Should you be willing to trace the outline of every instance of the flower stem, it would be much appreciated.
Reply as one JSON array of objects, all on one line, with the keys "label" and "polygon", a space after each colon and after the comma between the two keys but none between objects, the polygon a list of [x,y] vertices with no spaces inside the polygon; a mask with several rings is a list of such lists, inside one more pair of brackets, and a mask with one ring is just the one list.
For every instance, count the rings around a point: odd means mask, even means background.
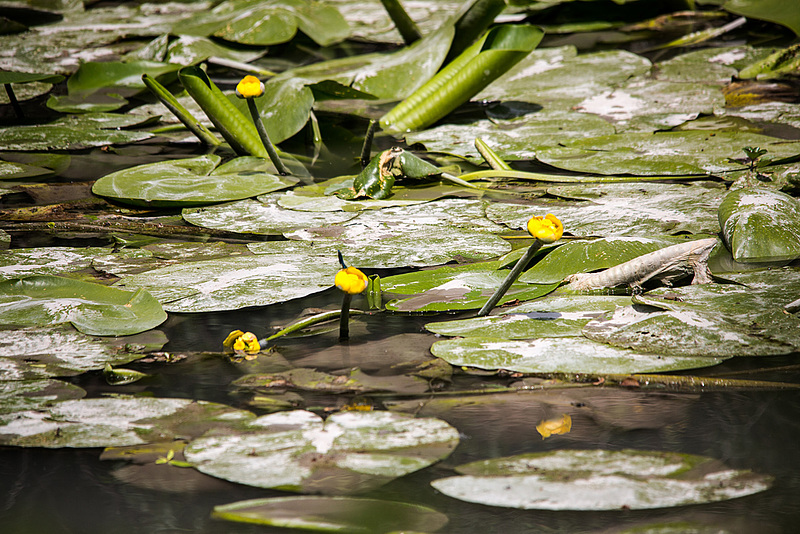
[{"label": "flower stem", "polygon": [[340,317],[340,331],[339,340],[341,341],[349,339],[349,317],[350,307],[352,296],[351,294],[344,292],[343,297],[342,307]]},{"label": "flower stem", "polygon": [[24,119],[25,117],[24,113],[21,107],[18,102],[11,84],[7,82],[4,86],[11,105],[18,119]]},{"label": "flower stem", "polygon": [[250,98],[247,98],[247,105],[260,138],[268,154],[270,159],[280,175],[285,176],[291,174],[281,160],[274,146],[270,140],[261,118],[254,99]]},{"label": "flower stem", "polygon": [[369,124],[362,147],[360,159],[362,169],[368,165],[371,159],[371,149],[374,136],[379,121],[372,119]]},{"label": "flower stem", "polygon": [[525,253],[518,261],[501,285],[479,311],[477,315],[479,317],[486,316],[502,298],[514,282],[515,282],[534,255],[541,247],[543,243],[537,239],[529,247]]}]

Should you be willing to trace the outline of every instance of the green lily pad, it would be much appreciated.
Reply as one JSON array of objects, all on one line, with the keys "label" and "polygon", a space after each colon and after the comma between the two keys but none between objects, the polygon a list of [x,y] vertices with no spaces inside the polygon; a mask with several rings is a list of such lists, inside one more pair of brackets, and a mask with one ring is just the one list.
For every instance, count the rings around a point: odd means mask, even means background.
[{"label": "green lily pad", "polygon": [[481,201],[454,199],[445,199],[418,205],[361,212],[358,217],[340,225],[304,229],[285,233],[287,238],[307,241],[324,246],[339,248],[350,263],[361,268],[383,268],[409,266],[424,266],[442,264],[457,258],[478,259],[488,259],[508,252],[512,248],[507,242],[495,234],[505,230],[484,217],[485,204]]},{"label": "green lily pad", "polygon": [[58,121],[48,124],[0,128],[0,144],[3,150],[14,151],[61,150],[74,150],[118,144],[129,144],[150,138],[154,135],[146,132],[105,129],[99,127],[95,124],[83,124],[77,125],[73,122]]},{"label": "green lily pad", "polygon": [[413,504],[361,498],[300,496],[296,497],[267,498],[242,501],[214,507],[213,517],[231,521],[323,532],[347,532],[359,534],[377,534],[395,532],[435,532],[448,523],[447,516],[430,508]]},{"label": "green lily pad", "polygon": [[405,136],[409,144],[422,143],[427,150],[457,154],[477,161],[480,157],[474,146],[474,138],[481,138],[504,160],[534,159],[537,149],[557,145],[565,140],[596,137],[614,133],[614,127],[601,117],[557,108],[538,109],[521,102],[499,103],[488,111],[490,118],[472,122],[452,121],[418,132],[410,133]]},{"label": "green lily pad", "polygon": [[253,61],[263,55],[263,51],[257,50],[231,48],[206,38],[183,35],[179,35],[177,39],[170,43],[165,51],[164,61],[182,66],[195,64],[211,57],[229,59],[245,63]]},{"label": "green lily pad", "polygon": [[742,169],[743,164],[732,160],[740,157],[741,146],[759,146],[767,149],[771,155],[780,158],[796,156],[800,151],[800,142],[789,142],[771,137],[744,132],[718,132],[678,131],[670,132],[617,134],[591,139],[568,141],[561,147],[544,149],[537,153],[537,160],[555,167],[576,172],[595,173],[610,175],[628,174],[642,176],[667,175],[702,175]]},{"label": "green lily pad", "polygon": [[18,279],[11,279],[0,283],[0,322],[9,325],[48,325],[69,322],[83,333],[94,335],[129,335],[154,328],[166,320],[167,316],[156,300],[146,291],[131,292],[87,282],[46,275],[39,275]]},{"label": "green lily pad", "polygon": [[432,481],[434,488],[457,499],[489,505],[526,509],[565,510],[606,510],[663,508],[722,501],[754,494],[768,489],[772,483],[772,478],[749,471],[732,469],[711,458],[679,453],[631,450],[560,450],[551,452],[526,454],[465,464],[456,469],[464,475]]},{"label": "green lily pad", "polygon": [[301,228],[316,227],[344,223],[354,217],[355,213],[333,212],[304,212],[281,208],[278,202],[281,194],[260,195],[259,200],[247,199],[218,205],[198,208],[186,208],[181,212],[184,219],[192,225],[241,233],[277,235]]},{"label": "green lily pad", "polygon": [[166,310],[173,312],[198,312],[230,310],[251,306],[264,306],[301,297],[327,289],[333,285],[334,276],[340,267],[335,255],[314,256],[306,252],[297,254],[262,254],[241,258],[226,258],[189,262],[165,267],[126,277],[116,283],[116,287],[145,289],[161,302]]},{"label": "green lily pad", "polygon": [[0,252],[0,279],[16,278],[36,274],[60,275],[84,269],[92,265],[93,261],[113,255],[117,261],[137,257],[143,254],[139,251],[121,250],[112,254],[112,250],[107,248],[93,247],[78,248],[74,247],[41,247],[37,248],[15,249]]},{"label": "green lily pad", "polygon": [[689,184],[637,183],[634,188],[631,184],[590,184],[548,187],[548,192],[559,197],[585,199],[591,201],[558,205],[553,203],[524,205],[496,202],[489,205],[486,215],[493,221],[513,228],[524,229],[531,214],[552,212],[563,222],[566,231],[574,235],[585,236],[634,236],[650,238],[655,235],[686,233],[699,234],[708,233],[715,234],[720,230],[716,210],[727,193],[725,186],[710,182],[696,182]]},{"label": "green lily pad", "polygon": [[633,76],[646,74],[653,66],[646,58],[623,50],[613,50],[577,55],[577,51],[573,46],[533,50],[526,58],[476,96],[475,100],[492,100],[529,102],[543,105],[550,104],[547,108],[569,109],[582,101],[603,91],[612,89]]},{"label": "green lily pad", "polygon": [[434,342],[430,352],[455,366],[466,366],[494,370],[504,369],[510,371],[528,373],[600,373],[598,374],[661,372],[705,367],[718,364],[726,358],[668,356],[646,353],[615,347],[580,337],[555,337],[530,340],[512,340],[488,337],[468,337]]},{"label": "green lily pad", "polygon": [[10,381],[0,381],[0,413],[7,414],[34,409],[46,409],[47,404],[74,399],[79,399],[85,396],[86,391],[79,387],[60,380],[46,379],[38,380]]},{"label": "green lily pad", "polygon": [[719,220],[726,243],[736,261],[746,263],[751,263],[791,260],[800,257],[800,204],[798,200],[784,193],[762,188],[751,188],[732,191],[719,206]]},{"label": "green lily pad", "polygon": [[139,206],[178,207],[207,204],[242,199],[289,187],[298,181],[290,176],[280,176],[268,160],[255,157],[240,157],[219,165],[221,157],[213,155],[140,165],[109,174],[98,180],[92,188],[93,193],[125,203]]},{"label": "green lily pad", "polygon": [[574,241],[568,242],[558,247],[529,269],[519,278],[520,282],[543,284],[561,282],[571,274],[587,272],[609,268],[650,252],[660,249],[675,243],[666,239],[635,238],[625,237],[609,237],[600,239],[587,241]]},{"label": "green lily pad", "polygon": [[[91,337],[64,326],[47,326],[15,329],[3,329],[0,344],[0,368],[3,380],[26,380],[59,376],[73,376],[89,371],[102,369],[106,364],[117,365],[128,363],[143,356],[135,350],[126,350],[126,346],[137,341],[137,336],[111,339]],[[150,336],[150,347],[158,350],[167,342],[166,335],[155,330],[156,335]]]},{"label": "green lily pad", "polygon": [[624,296],[560,295],[556,292],[545,297],[500,311],[501,315],[457,320],[434,322],[425,324],[426,330],[440,335],[466,337],[489,337],[509,339],[530,339],[542,337],[573,337],[582,335],[582,327],[591,320],[603,315],[607,312],[630,304],[630,297]]},{"label": "green lily pad", "polygon": [[52,170],[27,164],[12,162],[0,161],[0,180],[17,180],[21,179],[41,177],[54,174]]},{"label": "green lily pad", "polygon": [[449,455],[459,442],[458,432],[445,422],[430,418],[415,418],[388,412],[344,412],[335,414],[324,420],[311,412],[296,410],[262,416],[251,422],[244,433],[223,435],[208,435],[190,442],[183,454],[201,472],[238,483],[264,488],[331,494],[346,494],[362,492],[381,486],[393,479],[423,468]]},{"label": "green lily pad", "polygon": [[253,418],[253,413],[219,404],[189,399],[140,397],[136,398],[115,397],[72,400],[55,403],[43,411],[31,410],[9,414],[0,414],[0,444],[27,447],[59,448],[63,447],[88,448],[133,445],[196,436],[211,428],[221,429],[233,427]]},{"label": "green lily pad", "polygon": [[791,29],[795,34],[800,35],[800,8],[797,4],[784,2],[780,0],[728,0],[723,4],[723,9],[735,14],[745,16],[749,18],[764,20],[783,25]]}]

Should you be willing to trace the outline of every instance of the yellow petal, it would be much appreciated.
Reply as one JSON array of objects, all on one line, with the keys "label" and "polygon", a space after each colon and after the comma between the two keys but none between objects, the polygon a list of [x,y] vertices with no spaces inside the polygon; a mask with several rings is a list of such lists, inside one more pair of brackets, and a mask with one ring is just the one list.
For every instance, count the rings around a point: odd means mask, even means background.
[{"label": "yellow petal", "polygon": [[570,433],[572,424],[571,416],[568,414],[563,414],[560,418],[545,420],[541,422],[536,426],[536,430],[542,435],[542,440],[552,435]]},{"label": "yellow petal", "polygon": [[335,277],[335,286],[345,292],[351,294],[358,294],[364,291],[367,287],[368,283],[368,279],[366,275],[358,269],[354,267],[348,267],[339,271],[338,271]]},{"label": "yellow petal", "polygon": [[246,75],[239,83],[236,88],[236,93],[239,98],[251,98],[261,96],[264,92],[264,85],[257,77],[250,75]]},{"label": "yellow petal", "polygon": [[560,239],[563,234],[563,225],[559,219],[552,214],[548,214],[544,217],[538,216],[531,217],[527,224],[527,228],[530,234],[537,239],[545,243],[552,243]]},{"label": "yellow petal", "polygon": [[236,340],[240,338],[244,333],[240,330],[231,331],[223,342],[223,346],[229,348],[233,346]]}]

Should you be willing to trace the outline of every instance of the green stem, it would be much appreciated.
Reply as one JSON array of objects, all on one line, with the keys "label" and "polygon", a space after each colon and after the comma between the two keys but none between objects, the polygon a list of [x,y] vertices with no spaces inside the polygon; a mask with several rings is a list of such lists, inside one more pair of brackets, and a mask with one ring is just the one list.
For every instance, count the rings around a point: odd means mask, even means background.
[{"label": "green stem", "polygon": [[352,296],[351,294],[345,292],[344,294],[340,318],[340,331],[339,340],[341,341],[349,339],[349,317],[350,307]]},{"label": "green stem", "polygon": [[380,0],[401,35],[406,45],[409,45],[416,41],[421,39],[421,35],[415,23],[409,16],[399,1],[400,0]]},{"label": "green stem", "polygon": [[534,255],[541,247],[543,243],[537,239],[528,249],[522,257],[518,261],[501,285],[479,311],[477,315],[479,317],[486,316],[502,298],[514,282],[515,282]]},{"label": "green stem", "polygon": [[270,140],[258,110],[254,98],[246,98],[247,104],[257,131],[265,148],[266,149],[270,159],[280,175],[285,176],[291,174],[280,159],[276,149]]},{"label": "green stem", "polygon": [[476,148],[486,162],[491,168],[492,170],[501,171],[509,171],[514,170],[501,158],[480,138],[476,138],[474,142]]}]

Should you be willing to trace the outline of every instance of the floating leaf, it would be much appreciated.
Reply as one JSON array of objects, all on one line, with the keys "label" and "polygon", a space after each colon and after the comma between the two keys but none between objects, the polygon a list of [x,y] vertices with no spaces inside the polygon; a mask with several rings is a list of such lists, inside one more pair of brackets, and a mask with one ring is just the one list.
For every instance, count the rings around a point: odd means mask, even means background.
[{"label": "floating leaf", "polygon": [[493,233],[501,232],[503,228],[488,221],[483,215],[484,203],[480,201],[455,199],[444,199],[439,201],[401,208],[387,208],[380,210],[362,212],[358,217],[340,225],[306,229],[285,233],[286,237],[337,248],[353,263],[365,268],[382,268],[408,266],[422,266],[442,264],[457,258],[487,259],[510,251],[510,245]]},{"label": "floating leaf", "polygon": [[283,372],[267,374],[258,374],[246,375],[234,381],[232,385],[240,388],[266,390],[296,389],[321,393],[364,393],[378,391],[393,391],[405,394],[421,394],[430,390],[428,381],[418,377],[396,376],[370,376],[357,369],[353,369],[347,374],[330,374],[307,368],[297,368]]},{"label": "floating leaf", "polygon": [[578,172],[606,174],[627,174],[643,176],[654,175],[700,175],[742,169],[742,164],[730,160],[740,157],[741,146],[760,146],[768,149],[770,153],[780,158],[794,156],[800,152],[800,142],[788,142],[776,138],[744,132],[711,132],[686,131],[680,132],[634,133],[618,134],[590,139],[566,141],[563,147],[542,149],[536,156],[539,161],[563,169]]},{"label": "floating leaf", "polygon": [[289,497],[256,499],[215,506],[213,516],[225,520],[287,528],[293,528],[323,532],[344,532],[374,534],[394,532],[436,532],[448,522],[447,516],[427,507],[413,504],[360,498],[303,496],[301,497]]},{"label": "floating leaf", "polygon": [[330,494],[345,494],[361,492],[383,485],[393,479],[423,468],[449,455],[458,443],[458,432],[442,420],[427,418],[415,418],[387,412],[346,412],[334,414],[325,420],[310,412],[296,410],[262,416],[252,421],[244,434],[210,435],[192,441],[185,450],[185,456],[201,472],[235,482],[258,487]]},{"label": "floating leaf", "polygon": [[240,425],[255,416],[250,412],[239,410],[224,405],[189,399],[150,398],[146,397],[132,398],[117,397],[71,400],[54,403],[45,410],[31,410],[0,416],[0,443],[13,446],[58,448],[63,447],[79,447],[88,448],[133,445],[196,436],[211,428],[221,429]]},{"label": "floating leaf", "polygon": [[795,34],[800,35],[800,7],[795,3],[778,0],[727,0],[722,7],[727,11],[750,18],[758,19],[776,23],[790,28]]},{"label": "floating leaf", "polygon": [[724,239],[734,258],[737,262],[752,263],[791,260],[800,257],[800,203],[794,198],[784,193],[762,188],[752,188],[733,191],[726,196],[719,208],[719,219]]},{"label": "floating leaf", "polygon": [[141,206],[176,207],[198,205],[242,199],[289,187],[298,181],[290,176],[280,176],[268,160],[256,157],[240,157],[219,165],[221,157],[213,155],[140,165],[109,174],[98,180],[92,188],[93,193],[125,203]]},{"label": "floating leaf", "polygon": [[568,199],[582,199],[591,201],[556,206],[550,203],[540,205],[535,201],[528,205],[511,204],[500,202],[491,203],[487,209],[487,216],[493,221],[513,228],[524,229],[532,211],[539,210],[553,211],[573,235],[586,236],[634,236],[650,238],[656,235],[684,233],[704,233],[715,234],[720,230],[716,212],[720,203],[727,193],[725,186],[711,182],[695,182],[690,184],[637,183],[634,188],[629,184],[593,184],[554,186],[548,187],[549,194]]},{"label": "floating leaf", "polygon": [[634,238],[624,237],[610,237],[601,239],[586,241],[576,241],[568,242],[558,247],[533,266],[520,277],[520,282],[543,284],[561,282],[570,274],[587,272],[603,269],[617,265],[647,253],[669,246],[671,242],[665,239]]},{"label": "floating leaf", "polygon": [[569,433],[572,427],[572,417],[568,414],[563,414],[561,417],[542,421],[536,426],[536,430],[542,435],[542,439],[545,439],[553,435],[557,435]]},{"label": "floating leaf", "polygon": [[22,325],[48,325],[69,322],[83,333],[95,335],[129,335],[154,328],[166,320],[167,316],[156,300],[148,293],[142,290],[131,292],[101,285],[48,275],[40,275],[0,282],[0,315],[3,324]]},{"label": "floating leaf", "polygon": [[85,396],[86,391],[79,387],[64,381],[51,379],[29,380],[11,380],[5,379],[0,382],[0,413],[8,414],[30,410],[44,409],[51,403],[74,399],[79,399]]},{"label": "floating leaf", "polygon": [[[137,346],[138,336],[112,339],[101,339],[81,334],[70,326],[56,326],[33,327],[2,330],[2,341],[0,341],[0,368],[4,380],[25,380],[59,376],[61,377],[78,375],[87,371],[103,369],[105,364],[122,365],[142,357],[141,351]],[[166,336],[158,331],[152,331],[152,341],[148,340],[147,349],[158,350],[167,342]]]},{"label": "floating leaf", "polygon": [[563,510],[607,510],[663,508],[728,500],[764,491],[771,486],[772,478],[745,470],[734,470],[709,457],[666,452],[627,450],[618,451],[600,450],[562,450],[550,452],[526,454],[465,464],[456,469],[464,475],[432,481],[434,488],[456,499],[496,506],[526,509]]},{"label": "floating leaf", "polygon": [[455,366],[466,366],[494,370],[502,369],[526,373],[630,373],[661,372],[704,367],[719,364],[725,358],[667,356],[641,352],[610,346],[579,337],[558,338],[553,337],[530,340],[511,340],[487,337],[468,337],[434,342],[430,352]]},{"label": "floating leaf", "polygon": [[126,288],[145,288],[163,304],[166,310],[180,312],[198,312],[237,309],[250,306],[263,306],[302,297],[331,287],[333,276],[339,268],[335,255],[315,256],[306,250],[296,254],[261,254],[245,258],[225,258],[190,262],[161,268],[124,278],[115,285]]}]

